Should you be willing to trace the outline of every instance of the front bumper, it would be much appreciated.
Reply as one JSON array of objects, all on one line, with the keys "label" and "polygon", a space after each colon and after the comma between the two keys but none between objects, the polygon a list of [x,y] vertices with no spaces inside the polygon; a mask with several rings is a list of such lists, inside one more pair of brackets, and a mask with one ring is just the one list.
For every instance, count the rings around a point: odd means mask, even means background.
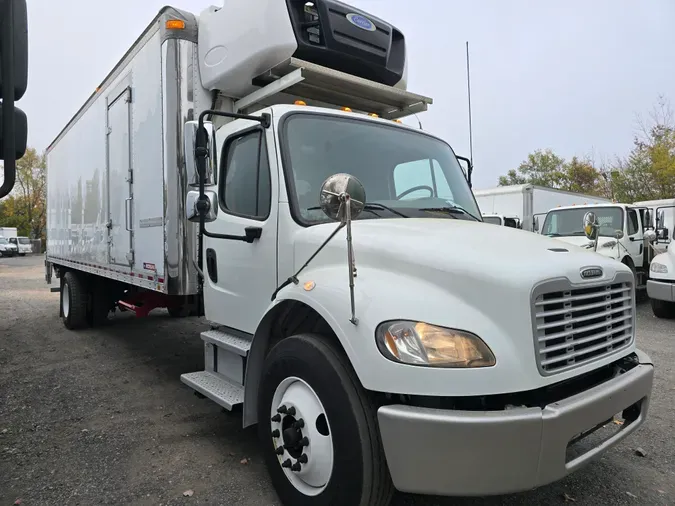
[{"label": "front bumper", "polygon": [[649,298],[664,301],[675,302],[675,283],[671,282],[667,282],[651,279],[647,280],[647,291]]},{"label": "front bumper", "polygon": [[[404,492],[439,495],[470,496],[496,495],[528,490],[556,481],[586,464],[637,429],[646,419],[653,380],[653,366],[645,353],[637,352],[641,363],[629,371],[588,390],[541,408],[518,408],[501,411],[453,411],[401,405],[382,406],[377,412],[382,440],[389,468],[395,487]],[[580,456],[567,458],[567,444],[578,435],[608,420],[629,407],[638,412],[634,421],[618,427],[610,437]]]}]

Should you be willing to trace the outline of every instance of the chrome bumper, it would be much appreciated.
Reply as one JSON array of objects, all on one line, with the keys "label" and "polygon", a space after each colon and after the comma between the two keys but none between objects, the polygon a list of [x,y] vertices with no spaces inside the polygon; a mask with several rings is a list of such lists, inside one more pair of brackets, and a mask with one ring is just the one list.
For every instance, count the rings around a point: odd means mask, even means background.
[{"label": "chrome bumper", "polygon": [[652,279],[647,281],[647,291],[649,298],[664,301],[675,302],[675,283],[664,282]]},{"label": "chrome bumper", "polygon": [[[400,491],[424,494],[466,496],[499,495],[532,489],[558,480],[589,462],[637,429],[646,419],[653,380],[653,365],[644,353],[638,352],[640,364],[624,374],[586,391],[542,408],[519,408],[502,411],[452,411],[400,405],[383,406],[378,411],[379,426],[389,469],[395,486]],[[581,433],[593,428],[629,407],[635,407],[639,413],[633,422],[618,426],[612,435],[582,455],[567,459],[567,444]]]}]

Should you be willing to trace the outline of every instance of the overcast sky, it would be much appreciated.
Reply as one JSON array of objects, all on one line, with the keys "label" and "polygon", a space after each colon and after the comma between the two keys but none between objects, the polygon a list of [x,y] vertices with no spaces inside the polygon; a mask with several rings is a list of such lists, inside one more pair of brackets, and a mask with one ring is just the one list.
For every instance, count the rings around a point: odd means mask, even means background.
[{"label": "overcast sky", "polygon": [[[564,157],[593,154],[598,161],[627,153],[631,146],[637,113],[648,113],[660,93],[675,103],[675,65],[672,54],[675,43],[675,0],[528,0],[352,0],[347,2],[396,25],[406,36],[409,62],[409,91],[433,97],[435,103],[420,118],[424,128],[446,139],[458,153],[468,155],[465,41],[470,42],[474,142],[475,188],[495,187],[499,175],[516,166],[534,149],[549,147]],[[166,0],[117,0],[110,2],[91,0],[29,0],[29,89],[19,105],[29,116],[29,145],[43,150],[52,140],[129,47],[163,5]],[[197,13],[213,2],[220,6],[223,0],[174,0],[171,5]],[[249,0],[227,0],[245,5]]]}]

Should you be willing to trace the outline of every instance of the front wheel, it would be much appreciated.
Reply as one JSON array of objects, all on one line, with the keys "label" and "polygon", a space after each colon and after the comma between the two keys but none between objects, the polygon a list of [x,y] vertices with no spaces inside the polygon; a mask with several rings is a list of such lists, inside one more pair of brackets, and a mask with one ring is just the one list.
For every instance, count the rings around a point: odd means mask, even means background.
[{"label": "front wheel", "polygon": [[653,313],[656,317],[666,319],[671,319],[675,318],[675,303],[656,299],[650,299],[650,301]]},{"label": "front wheel", "polygon": [[387,506],[390,502],[393,491],[377,427],[375,408],[367,392],[363,389],[343,352],[326,337],[310,334],[301,334],[284,339],[273,348],[266,359],[260,385],[258,404],[258,426],[266,464],[277,493],[284,505],[301,506],[336,505],[371,506]]}]

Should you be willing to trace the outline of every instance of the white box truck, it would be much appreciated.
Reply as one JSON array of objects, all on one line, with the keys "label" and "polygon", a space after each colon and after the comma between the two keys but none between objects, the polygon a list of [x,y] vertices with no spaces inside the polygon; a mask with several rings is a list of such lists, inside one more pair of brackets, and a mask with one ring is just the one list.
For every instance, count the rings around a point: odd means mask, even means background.
[{"label": "white box truck", "polygon": [[[47,282],[57,273],[62,322],[72,330],[99,324],[115,306],[144,315],[154,307],[168,307],[173,315],[202,314],[213,326],[203,334],[205,369],[181,375],[182,382],[229,410],[242,404],[243,426],[257,425],[268,470],[283,505],[388,505],[394,490],[441,495],[495,495],[529,489],[558,480],[588,463],[640,427],[647,415],[653,380],[652,360],[636,347],[636,316],[633,277],[627,266],[584,250],[560,252],[560,241],[482,222],[471,188],[450,145],[435,135],[397,122],[398,118],[424,110],[432,100],[406,91],[406,48],[403,33],[385,21],[335,0],[246,0],[206,9],[199,16],[165,7],[49,147]],[[596,429],[608,433],[586,453],[579,442]],[[483,247],[497,239],[499,249]]]},{"label": "white box truck", "polygon": [[[541,230],[542,234],[581,248],[589,250],[624,263],[634,272],[637,290],[644,290],[650,273],[650,264],[655,255],[660,252],[654,246],[658,236],[651,226],[651,212],[647,207],[618,203],[608,204],[566,206],[553,209],[546,215]],[[598,225],[598,236],[594,238],[587,238],[584,228],[584,218],[587,213],[593,213]]]},{"label": "white box truck", "polygon": [[[599,197],[549,188],[530,184],[521,184],[473,191],[482,214],[486,216],[502,216],[501,224],[509,226],[520,218],[520,228],[529,231],[538,231],[538,225],[549,210],[559,206],[612,202],[610,200]],[[487,219],[497,224],[494,218]],[[503,218],[511,218],[511,223]]]}]

